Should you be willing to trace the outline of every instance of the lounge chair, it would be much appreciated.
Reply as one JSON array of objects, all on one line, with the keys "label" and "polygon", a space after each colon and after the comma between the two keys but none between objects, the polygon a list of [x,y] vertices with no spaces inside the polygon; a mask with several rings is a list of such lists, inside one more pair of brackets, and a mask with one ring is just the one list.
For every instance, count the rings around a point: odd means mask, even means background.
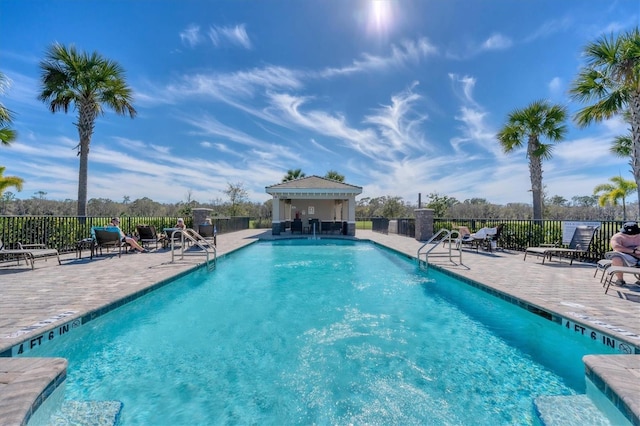
[{"label": "lounge chair", "polygon": [[557,247],[548,247],[544,246],[534,247],[530,247],[525,250],[524,260],[526,261],[527,254],[534,254],[538,256],[542,256],[542,264],[544,264],[547,257],[550,261],[553,256],[561,257],[566,256],[570,258],[570,265],[572,265],[573,260],[587,253],[598,227],[588,226],[578,226],[575,230],[569,245],[567,248]]},{"label": "lounge chair", "polygon": [[603,272],[603,276],[605,273],[608,275],[604,281],[603,287],[607,286],[606,287],[605,292],[606,295],[609,289],[609,288],[614,280],[614,278],[617,273],[628,274],[633,274],[636,279],[640,280],[640,267],[618,266],[611,265]]},{"label": "lounge chair", "polygon": [[474,233],[470,233],[469,228],[465,226],[459,226],[459,237],[456,241],[457,248],[459,248],[463,245],[469,245],[478,251],[480,247],[484,247],[486,250],[491,251],[498,248],[494,246],[493,242],[498,240],[501,234],[502,229],[504,225],[500,224],[492,228],[488,227],[484,227]]},{"label": "lounge chair", "polygon": [[[165,237],[162,240],[163,248],[167,248],[169,246],[173,243],[177,243],[182,244],[183,236],[182,238],[182,233],[187,231],[179,228],[164,228],[163,231],[165,233]],[[190,243],[187,239],[186,244]]]},{"label": "lounge chair", "polygon": [[157,234],[155,227],[151,225],[138,225],[136,228],[140,243],[144,247],[145,245],[149,246],[151,244],[155,244],[155,248],[158,249],[158,244],[161,239]]},{"label": "lounge chair", "polygon": [[207,243],[212,242],[215,247],[217,245],[216,240],[217,238],[215,229],[213,224],[206,224],[202,225],[199,225],[198,229],[198,233]]},{"label": "lounge chair", "polygon": [[113,248],[118,248],[118,257],[121,257],[122,247],[127,247],[129,244],[123,243],[118,229],[114,227],[92,227],[91,231],[94,242],[91,252],[91,260],[95,254],[96,256],[99,249],[101,256],[102,254],[102,249],[104,248],[108,249]]},{"label": "lounge chair", "polygon": [[47,258],[55,256],[58,260],[58,264],[61,265],[59,254],[57,250],[46,248],[46,245],[42,244],[24,244],[18,243],[18,249],[6,249],[2,241],[0,239],[0,257],[4,260],[10,260],[17,259],[19,265],[20,259],[24,259],[26,263],[30,265],[32,270],[34,269],[34,264],[35,260],[42,259],[47,260]]}]

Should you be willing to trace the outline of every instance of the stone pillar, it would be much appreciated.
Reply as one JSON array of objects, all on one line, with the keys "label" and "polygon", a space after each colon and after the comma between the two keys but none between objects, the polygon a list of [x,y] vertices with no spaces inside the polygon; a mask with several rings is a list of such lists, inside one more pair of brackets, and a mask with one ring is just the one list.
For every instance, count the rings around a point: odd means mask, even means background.
[{"label": "stone pillar", "polygon": [[346,200],[347,206],[347,224],[346,235],[351,236],[355,236],[356,232],[356,205],[355,196],[351,196]]},{"label": "stone pillar", "polygon": [[208,208],[192,208],[192,219],[193,221],[192,226],[194,230],[198,231],[198,225],[203,224],[206,218],[211,218],[211,214],[213,210]]},{"label": "stone pillar", "polygon": [[434,218],[434,209],[414,209],[415,215],[415,239],[419,241],[426,241],[433,236],[434,232],[434,224],[433,226]]},{"label": "stone pillar", "polygon": [[280,235],[281,231],[280,216],[280,199],[274,195],[272,202],[272,235]]}]

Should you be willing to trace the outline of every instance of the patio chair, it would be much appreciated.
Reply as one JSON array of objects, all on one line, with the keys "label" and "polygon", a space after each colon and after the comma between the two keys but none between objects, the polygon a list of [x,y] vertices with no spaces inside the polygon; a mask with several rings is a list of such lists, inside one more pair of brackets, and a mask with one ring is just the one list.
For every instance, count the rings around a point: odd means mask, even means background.
[{"label": "patio chair", "polygon": [[92,227],[92,235],[94,239],[94,244],[91,251],[91,260],[95,254],[96,256],[99,249],[101,256],[102,254],[102,249],[106,248],[107,250],[111,248],[118,248],[118,257],[121,257],[122,251],[122,246],[127,247],[129,244],[123,243],[119,231],[114,227]]},{"label": "patio chair", "polygon": [[6,249],[1,239],[0,242],[0,257],[4,260],[17,260],[19,265],[20,259],[24,259],[26,263],[30,265],[32,270],[34,269],[34,264],[35,260],[42,259],[46,260],[50,257],[56,256],[59,265],[61,265],[59,254],[56,249],[49,249],[43,244],[22,244],[18,241],[18,249]]},{"label": "patio chair", "polygon": [[570,265],[572,265],[574,259],[579,257],[587,253],[598,227],[588,226],[577,226],[571,240],[567,248],[557,247],[549,247],[545,246],[531,247],[526,248],[524,258],[525,262],[528,254],[534,254],[538,256],[542,256],[542,264],[544,264],[547,257],[550,261],[553,256],[561,257],[566,256],[570,258]]},{"label": "patio chair", "polygon": [[155,244],[155,248],[158,249],[158,244],[161,239],[158,235],[154,226],[150,225],[137,225],[136,230],[141,244],[144,248],[145,245],[150,246],[150,244]]},{"label": "patio chair", "polygon": [[[165,233],[165,237],[162,240],[163,248],[167,248],[173,243],[177,243],[182,244],[183,237],[182,233],[188,231],[177,228],[164,228],[163,231]],[[189,240],[185,240],[187,245],[189,244]]]},{"label": "patio chair", "polygon": [[487,250],[490,251],[497,249],[497,245],[492,244],[497,241],[501,234],[502,229],[504,225],[500,224],[492,228],[488,227],[484,227],[474,233],[470,232],[468,227],[464,226],[459,226],[459,237],[456,241],[456,248],[460,248],[464,245],[469,245],[477,251],[482,247]]},{"label": "patio chair", "polygon": [[202,224],[204,225],[199,225],[198,230],[198,234],[208,243],[212,241],[214,246],[216,246],[216,237],[217,237],[215,228],[213,224]]}]

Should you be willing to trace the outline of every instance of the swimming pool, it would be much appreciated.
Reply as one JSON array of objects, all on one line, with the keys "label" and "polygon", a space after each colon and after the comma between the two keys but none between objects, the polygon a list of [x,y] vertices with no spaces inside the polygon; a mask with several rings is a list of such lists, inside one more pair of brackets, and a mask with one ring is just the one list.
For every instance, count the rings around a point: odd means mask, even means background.
[{"label": "swimming pool", "polygon": [[29,352],[29,356],[62,356],[69,360],[65,398],[72,400],[118,400],[124,403],[120,424],[386,424],[533,424],[532,399],[540,395],[569,395],[584,392],[585,382],[582,355],[614,351],[571,334],[555,324],[434,270],[421,271],[408,259],[368,243],[293,240],[274,243],[256,243],[221,260],[215,273],[196,272],[85,325],[69,335]]}]

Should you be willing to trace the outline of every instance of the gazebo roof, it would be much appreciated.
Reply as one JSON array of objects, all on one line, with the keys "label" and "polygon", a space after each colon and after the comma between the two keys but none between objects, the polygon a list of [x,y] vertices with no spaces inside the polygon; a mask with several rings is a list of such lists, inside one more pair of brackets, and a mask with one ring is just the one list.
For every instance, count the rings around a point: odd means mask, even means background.
[{"label": "gazebo roof", "polygon": [[362,193],[362,187],[356,186],[333,180],[313,175],[314,176],[305,177],[265,187],[267,193],[277,198],[325,198],[328,196],[334,197],[355,196]]}]

